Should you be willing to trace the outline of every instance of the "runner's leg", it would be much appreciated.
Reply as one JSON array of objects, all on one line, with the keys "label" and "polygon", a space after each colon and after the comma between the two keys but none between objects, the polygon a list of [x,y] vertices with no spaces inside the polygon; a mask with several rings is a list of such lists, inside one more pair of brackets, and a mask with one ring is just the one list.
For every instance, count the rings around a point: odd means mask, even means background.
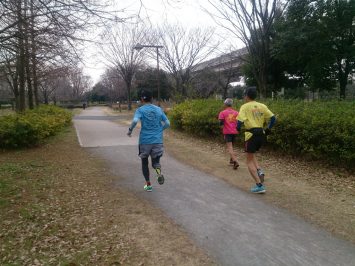
[{"label": "runner's leg", "polygon": [[260,167],[257,160],[256,156],[254,155],[252,160],[253,162],[253,164],[256,169],[260,169]]},{"label": "runner's leg", "polygon": [[255,165],[255,154],[253,153],[246,153],[247,159],[247,166],[250,174],[257,184],[261,183],[260,179],[257,174],[257,169]]},{"label": "runner's leg", "polygon": [[230,156],[233,161],[233,162],[237,161],[237,159],[233,149],[233,142],[226,142],[227,149],[227,153],[228,152]]},{"label": "runner's leg", "polygon": [[147,183],[148,184],[150,185],[149,169],[149,165],[148,158],[141,158],[142,164],[142,169],[143,175]]},{"label": "runner's leg", "polygon": [[161,172],[161,167],[160,160],[161,156],[157,156],[159,157],[152,158],[152,165],[155,170],[157,174],[157,180],[160,185],[164,184],[165,179],[163,174]]},{"label": "runner's leg", "polygon": [[152,167],[155,169],[161,169],[161,167],[160,160],[161,156],[157,156],[156,158],[152,158]]}]

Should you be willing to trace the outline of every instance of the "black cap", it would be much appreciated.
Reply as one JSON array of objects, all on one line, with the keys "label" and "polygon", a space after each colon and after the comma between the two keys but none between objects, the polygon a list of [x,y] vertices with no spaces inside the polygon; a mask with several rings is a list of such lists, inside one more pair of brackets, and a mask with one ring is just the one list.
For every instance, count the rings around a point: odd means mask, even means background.
[{"label": "black cap", "polygon": [[248,96],[251,100],[255,100],[257,95],[257,91],[256,87],[249,87],[245,89],[244,92],[244,96]]},{"label": "black cap", "polygon": [[140,98],[141,98],[146,102],[150,102],[152,98],[152,93],[148,90],[141,90],[140,93]]}]

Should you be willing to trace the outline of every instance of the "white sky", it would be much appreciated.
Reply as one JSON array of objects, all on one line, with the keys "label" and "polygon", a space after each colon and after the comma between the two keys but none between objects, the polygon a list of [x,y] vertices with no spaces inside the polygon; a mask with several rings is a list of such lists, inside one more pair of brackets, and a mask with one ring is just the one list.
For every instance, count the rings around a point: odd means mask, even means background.
[{"label": "white sky", "polygon": [[[172,24],[177,23],[181,24],[187,27],[217,27],[217,26],[211,17],[200,8],[200,3],[208,4],[206,0],[114,0],[116,9],[126,8],[126,14],[136,15],[139,13],[141,18],[144,19],[148,18],[154,26],[155,25],[167,21]],[[95,84],[99,80],[101,74],[102,75],[105,69],[105,65],[103,64],[102,59],[98,57],[94,46],[89,45],[85,50],[85,63],[84,72],[92,78]],[[242,47],[241,43],[238,48]],[[143,6],[140,6],[142,2]]]}]

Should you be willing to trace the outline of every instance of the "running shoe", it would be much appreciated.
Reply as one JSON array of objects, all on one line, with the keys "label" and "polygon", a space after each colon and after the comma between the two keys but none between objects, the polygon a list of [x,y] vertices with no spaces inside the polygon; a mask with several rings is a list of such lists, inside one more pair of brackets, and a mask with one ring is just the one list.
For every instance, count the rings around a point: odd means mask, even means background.
[{"label": "running shoe", "polygon": [[160,185],[164,184],[164,175],[161,174],[161,169],[159,168],[154,169],[156,170],[157,176],[157,180]]},{"label": "running shoe", "polygon": [[145,185],[144,188],[144,190],[148,192],[152,192],[152,186],[150,185]]},{"label": "running shoe", "polygon": [[233,164],[233,169],[236,169],[234,170],[238,169],[239,165],[240,164],[236,161],[234,161]]},{"label": "running shoe", "polygon": [[266,191],[265,187],[264,185],[260,186],[256,185],[255,186],[251,188],[251,192],[253,193],[262,194],[260,193],[265,193]]},{"label": "running shoe", "polygon": [[164,179],[165,181],[164,176],[165,175],[160,174],[157,176],[157,180],[160,185],[164,184]]},{"label": "running shoe", "polygon": [[257,174],[260,179],[261,183],[264,183],[264,179],[265,175],[262,169],[257,169]]},{"label": "running shoe", "polygon": [[233,165],[234,163],[233,159],[231,157],[229,163]]}]

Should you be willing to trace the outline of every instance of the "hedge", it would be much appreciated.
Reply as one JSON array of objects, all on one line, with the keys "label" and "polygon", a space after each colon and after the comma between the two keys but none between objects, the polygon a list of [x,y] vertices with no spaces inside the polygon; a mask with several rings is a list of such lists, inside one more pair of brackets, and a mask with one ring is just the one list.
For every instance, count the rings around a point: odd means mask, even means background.
[{"label": "hedge", "polygon": [[190,101],[186,101],[180,104],[174,106],[169,112],[169,118],[171,121],[171,126],[176,129],[184,131],[190,133],[194,135],[205,137],[215,137],[220,136],[221,132],[220,127],[218,121],[218,114],[223,108],[223,102],[214,100],[194,100]]},{"label": "hedge", "polygon": [[[333,163],[341,163],[349,168],[355,168],[355,101],[317,101],[313,102],[278,100],[273,101],[269,100],[264,102],[277,117],[277,122],[272,131],[273,132],[268,138],[268,142],[272,147],[286,152],[291,154],[306,155],[316,159],[321,159]],[[216,137],[221,135],[221,131],[218,124],[217,115],[223,108],[223,102],[218,100],[194,100],[185,102],[175,106],[169,113],[169,117],[173,128],[181,130],[198,136],[211,137]],[[243,102],[237,101],[235,107],[238,111]]]},{"label": "hedge", "polygon": [[21,114],[13,114],[0,117],[0,148],[16,148],[33,146],[38,144],[48,137],[54,135],[66,126],[71,124],[72,114],[64,109],[54,106],[47,106],[43,105],[35,109],[27,111]]}]

